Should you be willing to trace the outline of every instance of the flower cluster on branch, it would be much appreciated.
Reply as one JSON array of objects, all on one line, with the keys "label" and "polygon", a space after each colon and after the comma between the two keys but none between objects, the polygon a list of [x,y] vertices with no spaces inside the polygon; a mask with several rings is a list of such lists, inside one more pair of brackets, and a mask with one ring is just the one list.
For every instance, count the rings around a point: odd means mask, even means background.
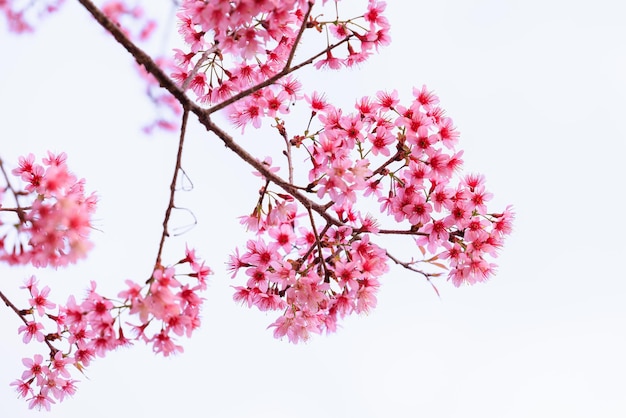
[{"label": "flower cluster on branch", "polygon": [[[182,336],[190,337],[200,324],[199,316],[202,299],[199,293],[206,289],[206,278],[212,272],[195,255],[194,250],[187,250],[185,257],[174,266],[157,268],[150,279],[142,285],[131,280],[126,281],[127,289],[120,292],[116,298],[105,297],[98,292],[96,282],[92,281],[85,298],[80,302],[71,294],[64,305],[55,303],[49,299],[50,288],[46,286],[40,289],[35,276],[31,276],[22,288],[29,292],[28,308],[19,310],[0,293],[5,302],[13,307],[24,323],[18,330],[25,344],[32,342],[45,343],[49,349],[49,355],[35,354],[33,358],[22,359],[25,369],[20,379],[11,383],[17,390],[20,396],[27,399],[31,408],[50,409],[50,405],[76,392],[76,372],[84,374],[85,370],[95,358],[105,357],[108,352],[138,341],[151,345],[155,353],[167,356],[183,351],[183,347],[176,342]],[[186,264],[188,272],[177,272]]]},{"label": "flower cluster on branch", "polygon": [[[462,174],[463,151],[457,149],[460,134],[432,91],[425,87],[413,88],[412,100],[404,101],[395,89],[360,98],[348,111],[332,104],[324,93],[298,79],[296,71],[307,66],[326,72],[359,65],[391,41],[384,1],[367,0],[357,16],[343,17],[337,1],[289,0],[183,0],[178,3],[178,32],[185,46],[164,57],[153,58],[137,46],[152,35],[158,26],[140,6],[112,0],[99,7],[90,0],[77,0],[98,23],[136,60],[149,97],[160,110],[160,116],[143,130],[148,133],[158,128],[180,131],[178,151],[156,261],[149,279],[142,284],[127,279],[126,288],[113,298],[101,295],[93,281],[84,300],[72,296],[62,305],[50,300],[51,287],[41,285],[33,275],[22,288],[28,292],[26,308],[20,308],[0,292],[0,297],[22,322],[18,330],[24,343],[44,343],[49,353],[22,360],[26,370],[13,384],[32,407],[45,409],[75,392],[76,381],[69,370],[82,372],[96,358],[133,341],[143,341],[165,356],[182,351],[177,338],[190,335],[200,326],[199,314],[210,269],[188,247],[179,262],[167,267],[160,262],[174,201],[189,114],[195,115],[202,126],[254,169],[263,182],[251,211],[239,218],[251,236],[242,250],[236,248],[227,264],[234,280],[234,300],[244,305],[278,313],[271,325],[275,337],[295,343],[308,340],[312,334],[335,332],[339,320],[349,315],[370,312],[377,304],[377,292],[392,262],[429,280],[444,276],[455,286],[483,282],[495,273],[494,259],[512,228],[513,208],[489,209],[491,195],[481,174]],[[90,248],[89,235],[97,198],[84,192],[84,184],[67,169],[65,154],[50,154],[38,164],[32,154],[21,158],[12,173],[26,185],[18,188],[0,163],[6,187],[0,188],[0,260],[12,264],[61,267],[85,257]],[[280,142],[281,160],[249,154],[245,146],[245,129],[257,129],[265,125]],[[9,29],[17,33],[30,30],[30,21],[20,0],[0,0],[0,11],[10,20]],[[384,236],[395,236],[412,244],[415,256],[404,261],[381,243]],[[214,122],[211,116],[219,110],[244,137],[240,140]],[[318,50],[302,60],[298,53],[305,38],[319,41]],[[306,106],[308,118],[299,121],[291,114],[294,106]],[[44,14],[55,10],[62,1],[47,0]]]}]

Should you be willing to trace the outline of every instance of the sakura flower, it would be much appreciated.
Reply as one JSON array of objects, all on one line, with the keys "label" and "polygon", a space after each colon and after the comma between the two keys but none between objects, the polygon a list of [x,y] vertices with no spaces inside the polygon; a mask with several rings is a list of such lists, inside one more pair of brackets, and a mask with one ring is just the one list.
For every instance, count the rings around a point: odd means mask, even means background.
[{"label": "sakura flower", "polygon": [[45,337],[41,331],[45,327],[40,323],[31,321],[24,325],[23,325],[18,328],[18,332],[24,334],[22,339],[24,343],[29,343],[33,338],[37,341],[40,342],[44,341]]},{"label": "sakura flower", "polygon": [[341,60],[337,58],[332,54],[331,50],[328,50],[326,54],[326,58],[318,61],[313,66],[318,69],[327,68],[335,70],[341,68],[342,64]]},{"label": "sakura flower", "polygon": [[56,305],[48,300],[48,296],[50,292],[50,288],[46,285],[40,292],[36,286],[31,287],[31,299],[29,299],[29,302],[33,308],[35,308],[39,316],[44,316],[46,309],[53,309]]},{"label": "sakura flower", "polygon": [[22,380],[25,381],[35,378],[39,381],[49,372],[48,366],[43,365],[43,356],[40,354],[35,354],[33,358],[25,358],[21,360],[23,364],[26,368],[21,377]]},{"label": "sakura flower", "polygon": [[268,231],[269,235],[276,240],[276,243],[287,253],[291,252],[293,244],[295,243],[295,235],[291,226],[287,224],[283,224],[276,228],[270,228]]},{"label": "sakura flower", "polygon": [[29,399],[29,408],[32,409],[40,409],[38,410],[44,409],[50,412],[51,404],[55,403],[53,399],[52,399],[46,394],[40,392]]}]

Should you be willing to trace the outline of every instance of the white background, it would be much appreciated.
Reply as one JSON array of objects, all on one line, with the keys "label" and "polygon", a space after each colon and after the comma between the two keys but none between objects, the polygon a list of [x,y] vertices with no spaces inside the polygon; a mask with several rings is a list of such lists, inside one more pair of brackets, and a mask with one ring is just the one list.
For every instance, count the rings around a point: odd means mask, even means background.
[{"label": "white background", "polygon": [[[486,174],[494,210],[513,203],[517,213],[515,230],[498,260],[498,275],[486,284],[457,289],[443,281],[439,282],[440,300],[421,277],[394,267],[382,281],[378,308],[368,316],[348,319],[334,336],[317,336],[303,346],[275,340],[265,327],[275,318],[234,304],[225,262],[236,245],[244,246],[246,237],[236,218],[252,209],[259,184],[249,168],[194,123],[183,162],[195,188],[176,197],[182,206],[190,207],[200,222],[192,231],[168,243],[167,254],[175,262],[189,241],[213,268],[201,329],[185,346],[184,355],[158,359],[146,346],[117,351],[91,365],[74,398],[54,406],[48,417],[173,416],[198,417],[569,417],[622,417],[626,415],[626,325],[623,216],[626,89],[626,35],[620,1],[452,0],[434,2],[389,1],[387,14],[392,25],[393,44],[357,71],[306,73],[302,81],[318,85],[334,101],[350,105],[358,98],[381,89],[397,89],[409,99],[412,86],[426,84],[435,91],[460,130],[466,170]],[[91,259],[67,270],[35,272],[59,300],[97,280],[103,293],[117,293],[125,278],[145,279],[153,266],[176,148],[175,135],[142,136],[139,128],[154,116],[126,54],[71,0],[60,14],[46,21],[34,36],[0,34],[0,155],[7,164],[30,151],[42,156],[47,149],[68,152],[70,165],[101,197]],[[41,416],[28,408],[8,384],[22,374],[21,358],[39,347],[23,345],[17,334],[18,320],[8,309],[0,309],[0,418]],[[26,299],[16,288],[33,270],[2,267],[0,289],[17,301]],[[250,129],[244,141],[257,150],[278,145]]]}]

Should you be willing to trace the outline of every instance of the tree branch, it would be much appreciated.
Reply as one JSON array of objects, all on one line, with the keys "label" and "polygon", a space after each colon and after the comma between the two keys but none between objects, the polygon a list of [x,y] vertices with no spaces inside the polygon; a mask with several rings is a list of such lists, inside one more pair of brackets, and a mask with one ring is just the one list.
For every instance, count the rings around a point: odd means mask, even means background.
[{"label": "tree branch", "polygon": [[390,259],[395,263],[411,271],[421,274],[430,284],[434,290],[438,297],[440,297],[440,293],[434,284],[432,283],[431,278],[436,276],[439,274],[432,274],[426,273],[412,266],[413,262],[403,262],[398,259],[392,255],[388,251],[384,251],[386,252],[386,256]]},{"label": "tree branch", "polygon": [[24,211],[27,208],[22,208],[20,205],[18,195],[19,197],[19,193],[12,187],[10,180],[6,171],[4,167],[2,159],[0,159],[0,171],[5,179],[8,190],[10,190],[13,196],[16,203],[16,208],[6,209],[4,210],[12,211],[16,212],[21,224],[26,223],[26,219]]},{"label": "tree branch", "polygon": [[[333,202],[323,205],[313,201],[300,192],[297,187],[273,173],[261,162],[236,143],[232,136],[215,124],[210,118],[211,114],[226,107],[234,102],[276,82],[281,78],[311,63],[316,59],[349,40],[353,35],[347,37],[335,44],[331,44],[321,52],[294,66],[289,65],[293,57],[291,53],[286,66],[278,73],[263,82],[249,88],[210,108],[206,109],[199,106],[185,95],[183,90],[178,87],[158,66],[151,57],[129,40],[119,27],[109,19],[89,0],[78,0],[101,25],[107,31],[132,55],[139,64],[144,66],[147,72],[156,78],[159,84],[176,98],[185,110],[185,115],[190,112],[196,115],[199,121],[208,131],[213,133],[230,149],[267,179],[275,184],[291,195],[307,209],[316,212],[331,225],[342,226],[346,224],[326,212]],[[164,240],[167,235],[167,221],[173,205],[173,192],[172,185],[170,201],[164,222],[164,229],[156,263],[160,262],[160,256]],[[430,281],[430,275],[414,268],[387,253],[388,257],[397,264],[423,275]],[[421,235],[422,233],[411,231],[398,231],[384,230],[379,233]],[[385,166],[398,159],[402,155],[399,149],[398,152],[379,168],[376,173],[380,172]],[[299,40],[306,24],[304,21],[296,40]],[[182,146],[183,131],[181,135],[181,144],[179,144],[179,157]],[[310,14],[311,5],[306,15]],[[186,115],[183,120],[186,124]],[[179,166],[178,160],[176,172]]]},{"label": "tree branch", "polygon": [[328,222],[335,225],[344,225],[344,223],[326,213],[328,206],[315,203],[299,192],[296,187],[268,170],[262,163],[237,144],[231,136],[212,122],[210,118],[210,114],[256,91],[273,83],[285,75],[313,62],[316,58],[347,41],[350,37],[345,38],[336,44],[330,46],[320,53],[297,65],[286,69],[263,82],[234,96],[228,100],[208,109],[204,109],[187,97],[184,93],[158,66],[151,57],[138,47],[124,34],[120,28],[95,6],[91,0],[78,0],[97,21],[106,30],[132,55],[139,64],[144,66],[147,72],[153,75],[162,87],[171,93],[179,102],[183,108],[196,115],[201,123],[209,131],[214,133],[223,141],[225,145],[269,180],[276,184],[303,204],[306,208],[310,208],[321,216]]},{"label": "tree branch", "polygon": [[[0,297],[7,307],[14,311],[15,314],[21,319],[24,324],[28,326],[29,324],[28,319],[27,321],[22,312],[0,291]],[[53,357],[55,353],[59,350],[51,344],[47,337],[43,340],[50,349],[51,357]]]},{"label": "tree branch", "polygon": [[161,257],[165,240],[169,236],[168,225],[172,210],[174,207],[174,200],[178,175],[178,173],[181,168],[182,155],[189,111],[185,106],[183,113],[181,129],[180,134],[177,154],[175,167],[170,186],[170,196],[163,223],[163,228],[155,264],[155,268],[159,267],[161,263]]}]

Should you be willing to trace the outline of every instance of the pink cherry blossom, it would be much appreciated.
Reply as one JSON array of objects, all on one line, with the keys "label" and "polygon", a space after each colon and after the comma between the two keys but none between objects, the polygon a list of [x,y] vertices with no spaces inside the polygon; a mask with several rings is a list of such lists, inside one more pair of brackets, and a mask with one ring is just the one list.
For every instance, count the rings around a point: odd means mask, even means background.
[{"label": "pink cherry blossom", "polygon": [[19,327],[18,330],[19,333],[24,333],[23,338],[22,337],[24,343],[29,343],[33,337],[36,341],[40,342],[44,341],[45,335],[40,331],[45,328],[41,323],[32,321],[26,324]]},{"label": "pink cherry blossom", "polygon": [[[246,227],[250,239],[231,255],[226,268],[232,275],[235,301],[273,316],[269,323],[275,337],[294,343],[306,341],[316,334],[335,332],[341,320],[351,314],[368,314],[376,307],[378,289],[392,262],[432,281],[445,273],[452,286],[471,285],[489,280],[497,268],[493,262],[511,229],[514,216],[511,206],[497,212],[490,209],[492,197],[482,174],[462,175],[463,150],[456,150],[461,136],[434,92],[425,86],[414,88],[408,100],[396,89],[369,92],[347,110],[331,104],[337,92],[312,91],[295,76],[298,69],[335,70],[359,65],[391,41],[384,1],[369,0],[352,16],[346,16],[338,1],[331,19],[315,3],[303,0],[217,1],[181,0],[176,15],[182,46],[169,55],[146,60],[138,45],[150,39],[157,24],[142,7],[113,0],[104,2],[101,9],[110,21],[104,26],[137,59],[137,69],[157,113],[144,130],[147,134],[158,128],[178,130],[181,115],[195,114],[200,122],[253,167],[261,183],[240,223]],[[23,360],[25,371],[12,384],[32,408],[45,409],[75,393],[77,381],[72,378],[114,350],[142,341],[157,354],[168,356],[183,352],[181,341],[200,327],[204,291],[212,271],[189,246],[173,265],[162,264],[163,243],[169,235],[167,223],[176,190],[172,190],[158,255],[149,278],[127,279],[115,298],[103,295],[93,280],[83,298],[70,295],[63,304],[53,302],[50,286],[42,286],[33,275],[22,285],[24,309],[12,308],[24,323],[17,329],[24,343],[37,345],[46,352]],[[0,260],[12,264],[57,268],[79,261],[89,253],[97,198],[69,168],[67,154],[49,152],[40,161],[32,154],[20,157],[0,193]],[[18,11],[13,2],[0,0],[0,13],[8,18],[11,31],[31,31],[38,6],[48,14],[60,6],[61,0],[35,2]],[[240,149],[251,136],[250,129],[268,128],[262,146],[278,138],[280,157],[261,159]],[[379,245],[382,236],[392,236],[416,251],[403,261]],[[247,135],[239,142],[213,124],[220,116]],[[305,118],[302,124],[295,121],[303,105]],[[314,53],[300,46],[311,41]],[[181,127],[180,150],[185,135]],[[15,201],[7,206],[7,195]],[[182,170],[178,160],[176,173]]]},{"label": "pink cherry blossom", "polygon": [[56,305],[48,300],[48,296],[50,292],[50,288],[46,285],[40,292],[36,286],[34,286],[30,289],[31,293],[31,299],[29,299],[29,302],[32,307],[36,309],[39,316],[44,316],[45,310],[48,309],[53,309]]}]

